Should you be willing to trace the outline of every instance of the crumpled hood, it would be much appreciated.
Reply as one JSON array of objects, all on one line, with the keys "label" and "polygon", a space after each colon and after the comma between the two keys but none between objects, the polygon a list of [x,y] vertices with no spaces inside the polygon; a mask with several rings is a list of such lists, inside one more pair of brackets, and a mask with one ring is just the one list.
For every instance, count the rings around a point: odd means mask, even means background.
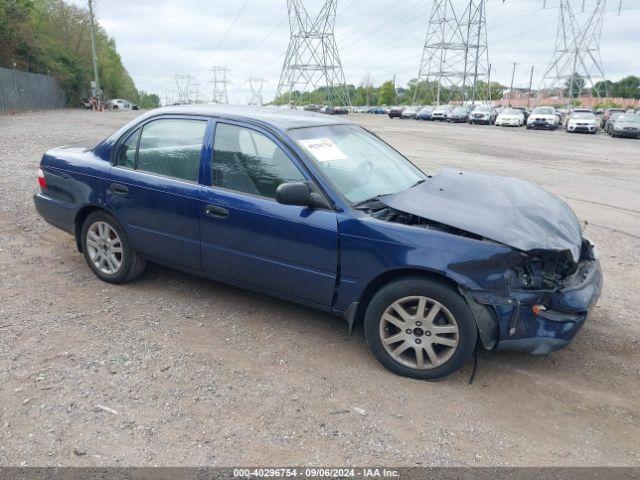
[{"label": "crumpled hood", "polygon": [[580,257],[582,238],[580,222],[570,207],[558,197],[529,182],[519,179],[476,173],[462,172],[446,167],[438,174],[411,189],[395,194],[381,197],[380,202],[394,209],[469,232],[523,251],[541,250],[556,251],[570,251],[575,263]]}]

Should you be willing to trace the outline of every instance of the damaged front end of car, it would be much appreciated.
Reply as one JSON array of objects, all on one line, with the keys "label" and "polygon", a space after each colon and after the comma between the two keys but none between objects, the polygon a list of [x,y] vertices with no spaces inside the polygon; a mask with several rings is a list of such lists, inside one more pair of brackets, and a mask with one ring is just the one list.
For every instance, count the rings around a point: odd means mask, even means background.
[{"label": "damaged front end of car", "polygon": [[446,171],[409,191],[383,198],[369,206],[367,213],[375,219],[424,229],[454,236],[458,244],[462,239],[470,247],[447,266],[447,275],[456,281],[475,318],[483,345],[488,349],[523,351],[538,354],[545,354],[567,345],[580,329],[599,298],[602,287],[602,275],[595,246],[587,239],[582,237],[581,227],[572,210],[558,198],[527,182],[479,174]]}]

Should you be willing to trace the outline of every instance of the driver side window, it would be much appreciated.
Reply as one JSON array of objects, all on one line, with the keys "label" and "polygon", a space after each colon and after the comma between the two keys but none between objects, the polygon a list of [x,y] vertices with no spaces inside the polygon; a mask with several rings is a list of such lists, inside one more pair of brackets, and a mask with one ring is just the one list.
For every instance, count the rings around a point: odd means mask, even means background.
[{"label": "driver side window", "polygon": [[213,185],[234,191],[271,198],[274,198],[277,187],[282,183],[306,180],[300,171],[279,146],[266,136],[251,129],[223,123],[218,123],[216,127],[214,146],[214,158],[212,168],[212,175]]}]

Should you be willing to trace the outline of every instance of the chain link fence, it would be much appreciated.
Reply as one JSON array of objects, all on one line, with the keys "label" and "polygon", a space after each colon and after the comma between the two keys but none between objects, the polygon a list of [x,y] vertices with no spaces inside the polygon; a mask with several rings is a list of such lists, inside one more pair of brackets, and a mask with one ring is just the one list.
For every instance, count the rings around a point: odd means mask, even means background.
[{"label": "chain link fence", "polygon": [[52,76],[9,69],[0,67],[0,114],[9,114],[15,112],[20,112],[61,108],[66,106],[66,99],[56,79]]}]

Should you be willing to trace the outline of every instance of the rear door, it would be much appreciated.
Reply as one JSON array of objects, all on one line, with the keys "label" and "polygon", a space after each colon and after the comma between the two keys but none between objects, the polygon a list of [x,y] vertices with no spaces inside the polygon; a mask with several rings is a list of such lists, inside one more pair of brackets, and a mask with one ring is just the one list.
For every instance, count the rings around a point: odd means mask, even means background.
[{"label": "rear door", "polygon": [[201,215],[202,261],[205,270],[216,275],[324,306],[332,305],[337,273],[338,253],[337,217],[335,211],[280,204],[274,199],[277,186],[284,182],[311,180],[299,162],[278,139],[265,130],[231,121],[218,121],[215,127],[214,154],[208,177],[209,186],[203,187],[200,211]]},{"label": "rear door", "polygon": [[120,222],[124,224],[135,249],[151,259],[200,270],[200,216],[199,211],[201,188],[200,182],[201,166],[206,150],[203,145],[208,126],[208,120],[204,118],[184,117],[160,117],[147,122],[132,133],[117,147],[114,164],[110,171],[111,180],[107,194],[109,204],[115,212]]}]

